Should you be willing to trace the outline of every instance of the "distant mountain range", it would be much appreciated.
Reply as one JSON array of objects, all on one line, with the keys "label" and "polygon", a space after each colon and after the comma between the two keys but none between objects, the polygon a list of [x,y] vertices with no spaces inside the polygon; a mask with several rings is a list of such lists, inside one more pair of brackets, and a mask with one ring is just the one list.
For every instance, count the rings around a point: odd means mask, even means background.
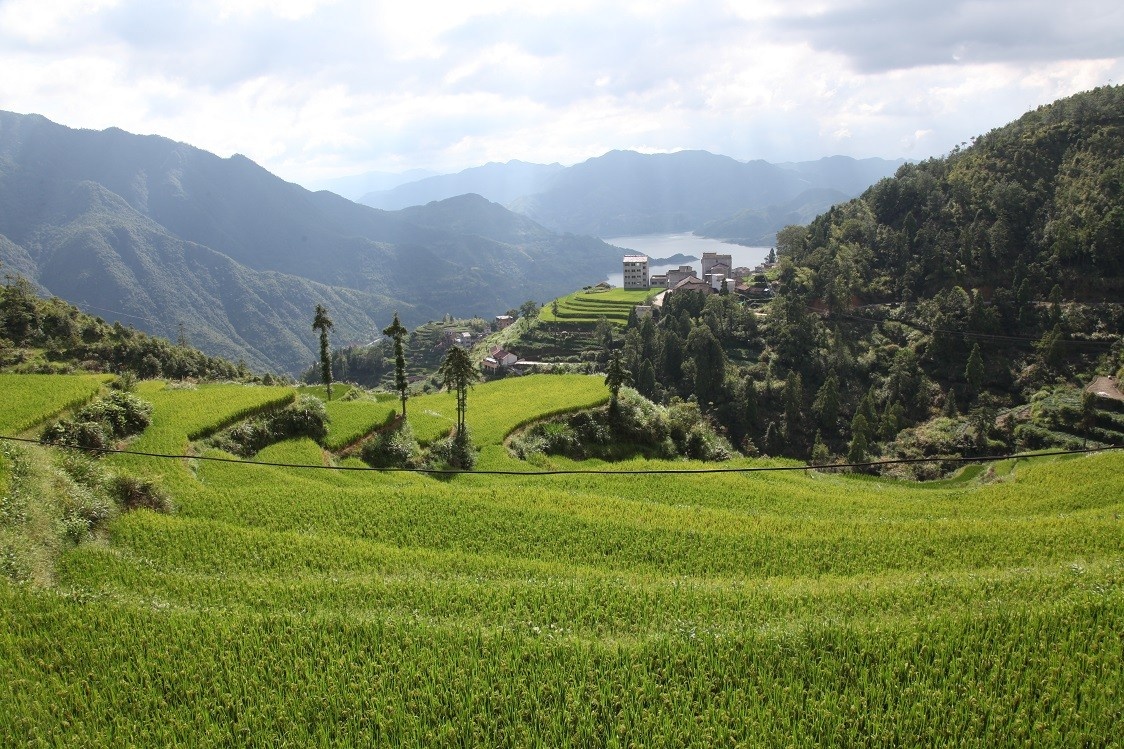
[{"label": "distant mountain range", "polygon": [[451,175],[433,176],[364,195],[359,202],[390,211],[472,192],[519,212],[556,231],[605,237],[648,233],[694,231],[698,234],[752,244],[772,244],[777,230],[791,223],[805,223],[834,204],[853,197],[884,177],[891,176],[905,161],[873,158],[860,160],[839,156],[806,162],[774,164],[760,160],[744,162],[698,150],[648,155],[617,150],[570,167],[531,164],[516,161],[473,168]]},{"label": "distant mountain range", "polygon": [[[174,339],[182,328],[192,343],[207,353],[245,362],[257,370],[297,372],[315,360],[311,315],[316,303],[328,306],[339,342],[369,342],[397,310],[408,327],[448,314],[490,316],[529,300],[543,301],[600,280],[619,267],[620,253],[594,237],[693,229],[707,235],[764,245],[783,224],[801,223],[895,169],[900,162],[839,157],[795,164],[744,163],[700,151],[653,155],[616,151],[578,165],[490,164],[453,175],[430,176],[367,195],[363,206],[327,191],[312,192],[276,177],[241,155],[225,158],[157,136],[137,136],[115,128],[103,131],[73,130],[38,116],[0,112],[0,258],[5,270],[24,274],[43,294],[59,296],[92,313]],[[346,183],[353,189],[372,184],[391,185],[411,175],[367,174]]]},{"label": "distant mountain range", "polygon": [[560,236],[475,195],[401,212],[386,212],[353,203],[330,192],[314,193],[284,181],[240,155],[227,159],[157,136],[136,136],[114,128],[103,131],[72,130],[37,116],[0,112],[0,258],[5,270],[24,274],[42,293],[59,296],[92,313],[174,339],[182,325],[192,344],[211,354],[242,360],[257,370],[297,372],[315,359],[311,314],[317,302],[327,306],[334,321],[336,341],[361,342],[375,337],[397,309],[408,327],[448,313],[491,316],[529,299],[543,301],[599,279],[619,265],[619,251],[591,237]]}]

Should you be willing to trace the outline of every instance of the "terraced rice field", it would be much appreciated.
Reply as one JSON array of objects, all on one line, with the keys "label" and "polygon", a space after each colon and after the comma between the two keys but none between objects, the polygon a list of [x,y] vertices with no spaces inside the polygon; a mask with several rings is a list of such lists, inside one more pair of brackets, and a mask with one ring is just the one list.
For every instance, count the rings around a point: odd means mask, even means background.
[{"label": "terraced rice field", "polygon": [[[1120,746],[1124,730],[1124,455],[1118,452],[1064,460],[1024,461],[931,486],[810,472],[681,475],[430,476],[120,457],[112,463],[156,476],[174,493],[177,513],[130,512],[115,520],[108,541],[77,545],[62,555],[53,587],[0,586],[0,745],[383,746]],[[600,379],[541,377],[478,385],[469,393],[469,417],[485,468],[526,470],[500,444],[507,430],[538,415],[605,399]],[[153,424],[136,445],[184,450],[191,436],[288,396],[291,389],[219,386],[174,392],[151,383],[140,393],[155,404]],[[320,444],[295,440],[266,448],[261,459],[320,466],[333,464]],[[408,404],[417,434],[439,434],[440,395]],[[555,460],[552,467],[639,469],[690,465],[639,461],[613,466]]]},{"label": "terraced rice field", "polygon": [[634,306],[644,303],[661,290],[633,290],[617,289],[603,290],[595,288],[586,290],[581,290],[557,299],[557,313],[551,304],[546,304],[540,309],[539,319],[545,322],[573,324],[595,324],[602,316],[610,323],[623,325],[627,323],[629,313]]}]

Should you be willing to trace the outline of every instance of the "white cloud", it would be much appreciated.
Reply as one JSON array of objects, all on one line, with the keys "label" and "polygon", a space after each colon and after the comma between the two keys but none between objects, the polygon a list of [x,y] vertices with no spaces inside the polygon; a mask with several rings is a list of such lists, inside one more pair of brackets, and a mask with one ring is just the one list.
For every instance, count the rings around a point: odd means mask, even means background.
[{"label": "white cloud", "polygon": [[120,0],[55,0],[48,2],[41,0],[7,0],[0,4],[0,29],[4,29],[4,35],[16,40],[33,44],[56,43],[62,38],[66,39],[73,38],[79,31],[79,27],[86,19],[118,4]]},{"label": "white cloud", "polygon": [[945,5],[885,0],[857,0],[798,7],[776,0],[630,2],[487,0],[477,2],[322,0],[72,1],[0,0],[0,109],[40,113],[67,125],[157,133],[226,155],[239,151],[289,179],[308,180],[364,171],[421,167],[447,171],[492,161],[577,162],[615,148],[661,151],[701,148],[745,159],[793,160],[836,154],[922,157],[935,155],[1053,99],[1119,79],[1124,71],[1117,40],[1124,37],[1123,11],[1107,0],[1077,0],[1068,6],[1031,0],[955,0]]}]

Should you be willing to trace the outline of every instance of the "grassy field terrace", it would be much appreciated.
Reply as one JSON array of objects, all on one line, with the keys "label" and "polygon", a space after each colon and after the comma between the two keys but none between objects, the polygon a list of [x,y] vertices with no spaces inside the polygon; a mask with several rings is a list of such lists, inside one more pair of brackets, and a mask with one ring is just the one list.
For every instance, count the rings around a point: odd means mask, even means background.
[{"label": "grassy field terrace", "polygon": [[[502,443],[511,430],[545,415],[606,402],[602,378],[540,375],[479,384],[469,392],[468,421],[482,452],[477,467],[490,470],[579,469],[604,472],[554,475],[432,475],[354,470],[363,464],[329,450],[383,424],[397,402],[333,402],[329,446],[299,439],[275,444],[248,461],[164,460],[125,455],[102,459],[106,469],[153,478],[171,494],[174,512],[124,511],[101,537],[64,547],[48,584],[17,583],[0,574],[0,746],[644,747],[871,746],[1122,746],[1124,728],[1124,453],[1010,461],[929,485],[812,471],[661,474],[658,469],[713,468],[715,464],[637,460],[613,465],[548,458],[534,466],[513,459]],[[297,397],[294,388],[233,385],[174,386],[144,381],[137,394],[154,405],[151,425],[129,444],[135,450],[194,455],[196,437]],[[99,379],[0,377],[4,433],[25,429],[97,392]],[[45,447],[4,445],[0,459],[0,543],[28,523],[27,466],[52,454]],[[445,394],[411,398],[408,415],[419,438],[436,439],[450,428],[453,398]],[[741,458],[719,466],[745,469],[794,465]],[[309,469],[253,465],[253,460],[306,465]]]},{"label": "grassy field terrace", "polygon": [[540,308],[539,319],[546,323],[588,326],[595,324],[602,316],[610,323],[621,325],[626,324],[630,312],[634,306],[645,303],[661,291],[661,289],[601,289],[593,286],[556,299],[557,313],[552,302]]}]

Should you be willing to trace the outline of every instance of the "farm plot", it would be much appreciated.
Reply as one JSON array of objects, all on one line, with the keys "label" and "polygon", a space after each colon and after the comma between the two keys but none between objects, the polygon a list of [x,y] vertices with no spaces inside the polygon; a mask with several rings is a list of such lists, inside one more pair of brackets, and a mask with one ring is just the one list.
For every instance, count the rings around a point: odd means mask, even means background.
[{"label": "farm plot", "polygon": [[27,430],[67,410],[81,405],[91,399],[112,376],[106,375],[46,375],[0,374],[0,400],[3,404],[0,414],[0,434],[14,434]]},{"label": "farm plot", "polygon": [[[579,375],[530,375],[477,385],[469,391],[466,421],[477,445],[499,444],[513,430],[527,423],[553,415],[595,406],[607,402],[609,394],[602,377]],[[420,442],[428,443],[448,434],[455,421],[456,408],[455,395],[448,392],[412,398],[408,410],[408,418]]]},{"label": "farm plot", "polygon": [[[53,590],[0,586],[0,745],[602,746],[953,745],[1111,746],[1124,732],[1119,696],[1124,688],[1124,454],[1108,453],[1069,460],[1018,461],[991,484],[972,479],[928,487],[834,474],[802,473],[428,477],[406,473],[352,472],[201,462],[190,475],[178,460],[137,465],[155,476],[175,473],[177,515],[128,512],[114,522],[109,543],[79,545],[63,555]],[[474,426],[494,464],[517,466],[498,443],[520,420],[606,395],[600,379],[541,377],[479,385],[469,395],[469,414],[495,412]],[[226,404],[206,420],[191,409],[192,394],[154,393],[154,433],[169,445],[279,394],[231,392],[222,400],[200,388],[193,396]],[[271,446],[261,456],[280,462],[320,465],[324,451],[303,439]],[[411,399],[411,422],[447,395]],[[611,469],[691,466],[638,460]]]},{"label": "farm plot", "polygon": [[328,433],[325,443],[329,449],[339,450],[354,442],[375,429],[390,422],[398,411],[399,405],[396,400],[372,401],[346,401],[334,400],[325,404],[329,418]]},{"label": "farm plot", "polygon": [[540,309],[539,318],[545,322],[576,323],[596,323],[599,318],[605,317],[608,322],[624,325],[627,321],[630,311],[638,304],[643,304],[659,291],[614,289],[608,290],[591,289],[578,291],[556,300],[557,311],[554,310],[554,303],[545,305]]}]

